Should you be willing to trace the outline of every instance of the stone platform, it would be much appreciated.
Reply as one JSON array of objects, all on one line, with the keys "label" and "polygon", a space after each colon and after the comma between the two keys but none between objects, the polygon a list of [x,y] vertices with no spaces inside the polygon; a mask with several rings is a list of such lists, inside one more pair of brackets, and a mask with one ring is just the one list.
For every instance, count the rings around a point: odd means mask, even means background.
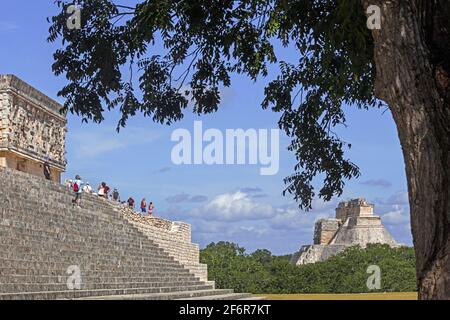
[{"label": "stone platform", "polygon": [[230,290],[217,290],[213,281],[207,281],[207,267],[199,263],[199,245],[192,244],[189,224],[158,219],[145,222],[113,203],[93,195],[83,194],[81,209],[70,204],[74,194],[63,186],[26,173],[0,167],[0,299],[157,299],[249,299],[251,294],[237,294]]}]

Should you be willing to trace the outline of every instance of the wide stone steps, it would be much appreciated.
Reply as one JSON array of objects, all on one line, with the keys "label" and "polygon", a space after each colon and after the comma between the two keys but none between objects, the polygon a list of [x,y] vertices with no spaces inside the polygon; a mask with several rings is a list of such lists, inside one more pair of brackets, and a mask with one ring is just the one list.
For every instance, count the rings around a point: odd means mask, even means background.
[{"label": "wide stone steps", "polygon": [[208,285],[200,286],[167,287],[151,288],[106,289],[84,290],[75,290],[53,291],[22,292],[18,293],[0,293],[0,300],[22,300],[49,299],[53,300],[60,299],[73,299],[97,296],[115,296],[122,295],[127,296],[131,295],[167,293],[173,292],[192,291],[203,291],[207,290],[214,293],[214,289],[208,289]]},{"label": "wide stone steps", "polygon": [[135,265],[99,263],[96,261],[88,260],[80,262],[74,258],[71,259],[62,260],[51,262],[33,261],[17,259],[8,259],[2,260],[0,267],[0,275],[12,271],[13,275],[18,270],[30,268],[42,269],[43,270],[57,272],[58,275],[64,275],[70,266],[75,266],[79,267],[81,272],[85,273],[94,272],[97,270],[106,270],[109,272],[121,273],[119,272],[133,272],[133,274],[145,275],[152,274],[166,274],[171,275],[175,274],[195,277],[188,270],[178,266],[153,266],[152,264],[148,265]]},{"label": "wide stone steps", "polygon": [[[98,223],[88,216],[84,221],[79,215],[75,215],[69,218],[69,223],[60,221],[64,215],[56,216],[52,216],[46,213],[42,214],[36,213],[31,217],[27,215],[23,216],[16,215],[14,212],[11,212],[9,217],[4,217],[3,225],[12,227],[28,229],[30,233],[36,233],[43,232],[57,234],[59,238],[72,237],[76,237],[80,240],[94,241],[101,237],[102,241],[131,243],[136,245],[136,237],[142,237],[142,233],[124,219],[120,223],[114,224],[109,220],[105,219],[104,224]],[[162,248],[157,247],[150,238],[140,239],[139,245],[151,249],[163,252]],[[34,226],[33,223],[39,215],[43,217]],[[84,239],[87,234],[92,235],[93,239]]]},{"label": "wide stone steps", "polygon": [[[42,276],[48,275],[68,277],[67,269],[51,269],[45,268],[38,270],[39,269],[19,268],[21,267],[10,268],[0,267],[0,277],[5,276],[13,275]],[[126,269],[114,271],[106,271],[103,269],[90,269],[88,270],[82,271],[82,275],[86,276],[95,277],[113,277],[117,278],[128,277],[126,276],[132,273]],[[149,273],[148,271],[144,272],[137,270],[133,270],[133,275],[137,277],[148,277],[152,275],[160,277],[193,277],[192,273],[187,275],[185,271],[175,270],[167,270],[167,272],[156,271]]]},{"label": "wide stone steps", "polygon": [[[59,248],[58,251],[52,251],[47,254],[43,249],[38,251],[29,246],[21,245],[14,246],[9,244],[15,240],[14,238],[5,238],[4,243],[0,243],[0,258],[9,258],[18,257],[23,258],[27,257],[31,260],[42,259],[45,261],[50,261],[56,257],[57,258],[62,256],[79,257],[79,256],[86,257],[94,257],[100,259],[110,259],[112,256],[117,262],[122,261],[140,261],[141,263],[152,262],[157,262],[166,263],[170,265],[178,265],[178,263],[169,257],[165,257],[161,255],[149,254],[144,250],[134,250],[130,255],[126,256],[126,252],[124,249],[121,256],[117,251],[110,250],[98,253],[89,251],[89,248],[78,246],[71,248],[67,246]],[[12,249],[18,250],[15,252],[11,252]]]},{"label": "wide stone steps", "polygon": [[[189,271],[180,266],[179,263],[172,260],[167,260],[162,257],[157,259],[155,258],[149,257],[145,259],[142,257],[137,257],[134,259],[125,256],[125,252],[114,254],[90,254],[86,252],[78,251],[74,250],[65,252],[51,252],[47,255],[45,252],[39,251],[28,254],[22,254],[20,253],[16,255],[10,251],[5,251],[3,245],[0,245],[0,256],[4,262],[1,266],[5,267],[7,265],[6,261],[17,261],[15,265],[27,262],[28,263],[40,263],[44,265],[52,265],[57,262],[64,266],[73,265],[77,265],[85,267],[93,266],[104,267],[110,267],[111,269],[124,268],[135,268],[139,267],[148,269],[151,265],[152,270],[165,270],[176,269],[184,270],[187,274]],[[96,263],[89,263],[93,261]]]},{"label": "wide stone steps", "polygon": [[[65,222],[81,222],[84,226],[97,225],[101,226],[106,225],[113,225],[117,226],[118,230],[126,231],[130,231],[127,226],[129,225],[128,221],[123,218],[120,212],[117,212],[115,208],[109,204],[103,204],[106,206],[104,209],[86,208],[86,206],[80,207],[72,206],[70,196],[67,202],[62,201],[56,202],[51,206],[43,206],[41,201],[32,198],[18,199],[20,204],[21,210],[10,209],[10,211],[25,217],[29,216],[31,218],[38,216],[42,216],[45,220],[43,221],[48,222],[52,218],[67,219],[67,221],[63,220]],[[62,222],[58,220],[54,220],[53,223]],[[103,200],[97,199],[98,202]]]},{"label": "wide stone steps", "polygon": [[47,265],[57,260],[58,260],[64,263],[68,263],[72,265],[76,263],[83,265],[89,261],[95,260],[96,261],[95,265],[102,265],[106,266],[110,265],[124,267],[133,267],[144,265],[152,265],[156,270],[158,267],[171,268],[179,268],[179,266],[176,262],[160,259],[145,259],[141,258],[136,260],[127,260],[123,257],[103,254],[99,255],[94,255],[96,254],[82,256],[81,254],[75,255],[78,251],[71,251],[66,254],[62,254],[59,256],[55,253],[47,255],[45,253],[17,254],[9,252],[0,251],[0,260],[7,261],[26,261],[34,263],[39,262],[43,263]]},{"label": "wide stone steps", "polygon": [[[129,257],[135,259],[139,259],[143,262],[148,261],[141,258],[144,258],[158,260],[174,264],[179,263],[169,256],[165,256],[161,253],[157,251],[149,252],[144,248],[138,248],[131,246],[113,245],[107,250],[103,252],[99,252],[98,246],[83,246],[82,243],[73,241],[74,245],[70,247],[70,242],[62,242],[58,249],[51,254],[64,255],[65,252],[70,253],[75,253],[85,255],[95,255],[98,251],[98,255],[103,255],[107,256],[112,254],[119,257],[122,255],[129,253]],[[31,252],[33,245],[39,243],[40,240],[47,239],[44,237],[33,239],[27,239],[13,238],[8,236],[0,235],[1,238],[0,243],[0,250],[7,251],[13,248],[20,250],[18,254],[23,253]],[[51,246],[47,245],[47,247],[44,242],[44,246],[40,248],[40,252],[45,252],[51,249]],[[17,241],[15,246],[13,243]],[[40,253],[35,251],[34,251],[34,253]]]},{"label": "wide stone steps", "polygon": [[[98,275],[96,276],[87,276],[83,274],[82,277],[83,282],[88,283],[133,283],[131,282],[140,283],[144,282],[149,283],[166,283],[181,282],[186,281],[186,277],[174,276],[173,277],[165,276],[159,277],[155,276],[137,277],[133,275],[118,277]],[[27,281],[31,281],[31,283],[60,283],[67,280],[68,276],[66,274],[62,276],[42,275],[33,276],[25,275],[8,275],[7,280],[11,283],[27,283]],[[2,279],[2,275],[0,275],[0,279]],[[4,283],[4,281],[0,281],[0,283]],[[196,280],[193,282],[198,283]]]},{"label": "wide stone steps", "polygon": [[199,297],[206,297],[210,300],[213,300],[215,296],[229,295],[231,301],[235,295],[239,297],[242,294],[234,294],[233,290],[227,289],[216,289],[214,290],[205,290],[187,291],[164,293],[143,294],[121,295],[97,296],[90,297],[80,298],[80,300],[173,300],[186,300],[190,298]]},{"label": "wide stone steps", "polygon": [[[34,186],[36,185],[29,185],[29,181],[25,180],[21,183],[27,184],[27,192],[25,195],[21,189],[17,187],[15,183],[11,185],[8,181],[4,181],[4,186],[10,188],[11,192],[17,200],[27,201],[28,200],[38,200],[50,198],[56,202],[54,203],[59,203],[72,204],[72,199],[76,196],[74,192],[64,188],[63,186],[59,186],[56,188],[49,189],[42,185]],[[94,212],[106,210],[110,210],[111,206],[108,204],[109,200],[94,195],[83,193],[82,196],[82,200],[83,208],[94,211]],[[41,202],[41,206],[51,208],[53,204],[51,203],[45,203]]]},{"label": "wide stone steps", "polygon": [[[112,245],[124,244],[126,245],[126,249],[125,253],[130,256],[138,256],[140,260],[145,259],[147,254],[144,254],[145,249],[150,250],[155,250],[156,246],[154,244],[151,246],[143,243],[150,241],[140,241],[139,245],[134,242],[130,243],[131,242],[122,242],[124,243],[114,242],[112,243],[110,239],[115,238],[109,235],[104,238],[103,241],[98,241],[95,237],[91,237],[87,239],[85,235],[78,237],[80,244],[81,242],[86,249],[88,242],[93,242],[92,245],[96,247],[103,247],[106,245]],[[36,233],[41,235],[41,236],[48,233],[49,237],[44,239],[40,238],[39,239],[33,238],[37,241],[45,241],[57,238],[68,238],[70,239],[73,234],[72,232],[68,233],[67,235],[63,233],[52,233],[47,231],[35,230],[31,230],[32,235],[30,235],[28,239],[24,239],[22,236],[21,239],[11,239],[10,243],[14,244],[16,245],[22,241],[28,244]],[[166,255],[164,259],[168,259],[170,261],[174,261],[172,258]],[[73,247],[74,240],[72,239],[70,247],[74,248]],[[159,254],[163,253],[161,249],[157,247]],[[2,238],[4,243],[7,241],[5,237]],[[117,254],[116,250],[112,250],[116,256]],[[11,221],[12,226],[14,227],[14,221]],[[121,235],[123,239],[126,236]],[[9,231],[11,227],[7,227]],[[132,241],[131,237],[129,241]],[[24,232],[20,233],[23,234]]]},{"label": "wide stone steps", "polygon": [[[64,246],[64,242],[75,243],[83,243],[83,247],[87,247],[89,246],[98,248],[103,245],[107,245],[112,250],[117,247],[121,247],[128,250],[148,251],[150,253],[155,254],[164,255],[164,251],[151,242],[151,240],[143,239],[135,240],[137,239],[122,237],[116,240],[107,237],[115,236],[114,235],[108,234],[94,233],[90,235],[88,234],[80,234],[80,235],[70,232],[58,232],[46,230],[29,229],[18,227],[11,223],[10,225],[0,225],[0,236],[7,238],[11,238],[18,232],[24,232],[24,235],[16,238],[19,242],[19,244],[50,239],[57,239]],[[85,240],[86,236],[92,236]]]},{"label": "wide stone steps", "polygon": [[[11,189],[10,194],[14,201],[22,204],[39,202],[40,206],[34,208],[34,211],[44,209],[53,209],[55,205],[62,204],[66,206],[66,209],[73,208],[72,200],[74,199],[75,193],[63,189],[62,194],[43,189],[37,189],[33,191],[29,190],[26,195],[17,190]],[[81,209],[89,210],[99,216],[106,214],[116,213],[108,200],[100,198],[97,196],[84,193],[82,195],[82,204]],[[54,198],[55,203],[46,203],[41,200],[47,198]],[[9,187],[7,183],[3,184],[7,188]]]},{"label": "wide stone steps", "polygon": [[70,266],[74,265],[78,266],[82,272],[88,272],[97,270],[108,269],[112,272],[127,270],[128,271],[142,274],[155,273],[160,273],[158,274],[166,273],[171,274],[173,273],[189,275],[188,270],[177,267],[167,267],[165,270],[157,267],[148,266],[130,266],[126,265],[118,266],[119,265],[98,264],[94,262],[90,263],[86,263],[76,264],[71,261],[45,262],[35,262],[24,260],[17,260],[4,260],[0,267],[0,271],[8,269],[15,269],[38,268],[60,272],[60,274],[65,274]]},{"label": "wide stone steps", "polygon": [[[223,294],[212,296],[196,296],[188,298],[176,299],[179,300],[242,300],[252,298],[252,295],[247,293],[226,293],[228,294]],[[255,300],[259,300],[261,299],[257,299]]]},{"label": "wide stone steps", "polygon": [[[153,282],[155,283],[81,283],[81,290],[100,290],[107,289],[111,290],[124,289],[145,289],[145,292],[161,292],[161,288],[176,288],[172,290],[178,291],[184,288],[191,290],[197,290],[214,289],[213,285],[200,285],[197,283],[189,282],[167,283]],[[26,292],[49,291],[64,291],[68,289],[67,283],[49,283],[45,284],[25,283],[16,284],[2,283],[0,285],[0,292]]]},{"label": "wide stone steps", "polygon": [[[249,298],[247,294],[234,294],[232,290],[216,290],[212,281],[202,281],[190,271],[205,268],[199,264],[195,264],[196,256],[189,257],[194,264],[188,269],[166,251],[167,241],[172,238],[182,245],[191,245],[186,234],[172,234],[166,229],[158,229],[165,242],[158,244],[133,222],[125,218],[120,205],[94,195],[82,194],[81,209],[71,204],[75,194],[63,186],[26,174],[0,168],[0,262],[0,299],[168,299],[199,298],[232,299]],[[68,270],[75,265],[80,270],[81,290],[68,290],[68,283],[73,276]],[[182,250],[183,246],[176,249],[177,255]],[[147,233],[152,228],[145,228]],[[202,280],[207,279],[200,274]]]},{"label": "wide stone steps", "polygon": [[[113,244],[121,242],[137,246],[160,251],[161,253],[165,252],[160,248],[156,246],[151,240],[143,236],[138,230],[132,229],[133,232],[128,232],[124,234],[121,230],[133,228],[127,221],[123,220],[120,226],[122,228],[116,228],[111,231],[103,231],[103,225],[94,225],[91,223],[81,221],[78,220],[79,218],[75,216],[73,220],[69,224],[59,223],[57,217],[54,219],[47,222],[43,219],[45,218],[50,219],[46,217],[43,218],[39,225],[35,226],[35,228],[41,228],[33,230],[35,232],[46,232],[51,234],[51,231],[45,230],[40,230],[45,228],[53,230],[53,235],[57,234],[58,238],[73,237],[78,236],[78,239],[82,241],[84,239],[87,241],[95,242],[99,236],[103,240]],[[33,222],[32,218],[24,217],[24,221],[21,221],[9,219],[2,224],[8,224],[13,227],[27,227]],[[86,234],[92,234],[92,239],[85,239]],[[82,225],[87,226],[86,229],[80,229]],[[138,244],[136,242],[136,237],[140,236]],[[14,216],[14,219],[18,219],[21,217]],[[111,222],[109,226],[109,230],[111,230]],[[68,231],[70,227],[70,235]],[[118,241],[113,240],[118,238]],[[108,227],[106,224],[104,228]]]},{"label": "wide stone steps", "polygon": [[[137,263],[156,262],[166,263],[170,265],[178,265],[180,264],[169,257],[161,255],[153,254],[146,255],[146,250],[130,249],[129,255],[127,257],[127,250],[120,247],[114,250],[111,249],[102,253],[94,247],[85,247],[74,245],[72,249],[69,244],[66,243],[57,250],[51,251],[48,246],[32,251],[33,247],[29,244],[40,242],[37,240],[24,242],[13,247],[13,244],[16,239],[7,237],[8,238],[2,238],[2,242],[0,244],[0,251],[4,251],[3,256],[4,256],[12,251],[9,251],[16,248],[20,250],[18,254],[23,256],[28,253],[36,255],[48,253],[51,256],[63,257],[66,255],[81,259],[84,257],[97,257],[100,259],[103,257],[114,257],[114,261],[120,262],[118,261]],[[73,256],[73,254],[77,254],[77,256]]]}]

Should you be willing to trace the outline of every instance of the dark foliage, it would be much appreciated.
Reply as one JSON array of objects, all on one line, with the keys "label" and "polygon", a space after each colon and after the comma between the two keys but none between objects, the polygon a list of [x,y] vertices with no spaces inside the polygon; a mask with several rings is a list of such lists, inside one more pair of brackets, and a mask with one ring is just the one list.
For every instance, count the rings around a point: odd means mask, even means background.
[{"label": "dark foliage", "polygon": [[[243,74],[255,80],[268,75],[268,65],[278,63],[280,74],[267,85],[262,106],[280,113],[279,127],[293,140],[289,148],[295,155],[298,161],[293,174],[285,179],[287,185],[285,192],[292,194],[302,209],[309,209],[314,195],[329,201],[334,195],[341,196],[346,179],[359,176],[359,168],[344,156],[345,148],[351,146],[340,139],[333,131],[334,126],[345,125],[344,104],[365,108],[378,105],[373,93],[374,74],[372,41],[361,5],[355,0],[221,0],[178,1],[156,0],[140,0],[136,6],[117,5],[114,0],[81,0],[77,2],[82,9],[82,29],[70,31],[66,26],[67,15],[65,8],[71,1],[56,0],[55,4],[61,9],[60,13],[50,19],[49,42],[60,41],[62,46],[54,55],[53,71],[57,75],[65,75],[69,83],[58,93],[66,99],[65,109],[82,116],[84,121],[102,122],[105,109],[120,108],[122,116],[117,127],[125,126],[128,118],[139,112],[159,123],[170,124],[182,118],[190,99],[194,106],[193,111],[198,114],[215,112],[220,104],[220,89],[231,85],[231,74]],[[278,44],[298,50],[298,61],[294,64],[283,61],[283,57],[276,53]],[[317,193],[313,186],[313,178],[317,176],[323,177],[323,185]]]}]

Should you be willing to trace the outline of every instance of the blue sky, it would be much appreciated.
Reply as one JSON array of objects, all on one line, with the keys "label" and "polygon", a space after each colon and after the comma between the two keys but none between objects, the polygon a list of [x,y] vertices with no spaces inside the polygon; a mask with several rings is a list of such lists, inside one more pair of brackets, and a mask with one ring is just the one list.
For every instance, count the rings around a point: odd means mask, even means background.
[{"label": "blue sky", "polygon": [[[221,166],[193,165],[175,166],[171,160],[171,150],[176,143],[170,140],[173,129],[184,128],[192,131],[194,120],[202,120],[204,129],[215,128],[221,130],[243,128],[268,129],[275,128],[279,115],[261,109],[260,105],[266,80],[255,83],[243,77],[234,77],[231,88],[223,90],[221,109],[216,114],[198,117],[188,113],[182,121],[170,127],[155,124],[149,119],[138,116],[129,121],[127,127],[117,134],[115,128],[119,115],[111,111],[103,124],[82,124],[80,118],[68,115],[68,132],[66,142],[68,165],[64,178],[79,174],[93,185],[105,181],[120,191],[122,199],[132,195],[137,201],[144,197],[154,202],[156,215],[172,220],[186,221],[192,224],[194,241],[203,247],[210,242],[223,240],[236,242],[250,251],[260,248],[266,248],[277,254],[292,253],[302,244],[312,243],[314,221],[320,217],[332,217],[338,201],[356,197],[364,197],[375,204],[375,212],[383,217],[383,221],[398,242],[411,244],[405,173],[401,150],[394,123],[389,111],[375,109],[367,111],[346,106],[348,127],[338,129],[342,137],[353,145],[348,155],[361,169],[362,175],[359,179],[348,182],[343,196],[328,203],[316,200],[312,211],[307,213],[301,212],[289,196],[282,197],[283,178],[293,172],[295,160],[292,154],[286,150],[289,141],[282,133],[280,139],[280,171],[274,176],[260,176],[259,165],[225,165]],[[56,94],[65,83],[64,78],[54,76],[51,70],[52,55],[58,44],[48,44],[46,40],[49,26],[45,19],[58,11],[51,1],[35,1],[17,0],[3,3],[0,13],[0,36],[2,43],[0,54],[0,74],[12,73],[51,97],[62,103]],[[295,52],[287,51],[288,56],[295,56]]]}]

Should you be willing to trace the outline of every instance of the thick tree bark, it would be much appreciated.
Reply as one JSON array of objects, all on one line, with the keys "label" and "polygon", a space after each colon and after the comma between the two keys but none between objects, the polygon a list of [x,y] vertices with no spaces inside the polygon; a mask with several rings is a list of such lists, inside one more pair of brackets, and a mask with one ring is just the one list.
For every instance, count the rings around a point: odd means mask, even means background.
[{"label": "thick tree bark", "polygon": [[450,6],[449,1],[441,0],[363,0],[364,9],[373,4],[380,6],[382,15],[381,29],[373,31],[375,50],[376,81],[375,90],[377,97],[387,102],[395,120],[404,156],[408,185],[412,232],[417,262],[417,279],[420,299],[450,299],[450,134]]}]

